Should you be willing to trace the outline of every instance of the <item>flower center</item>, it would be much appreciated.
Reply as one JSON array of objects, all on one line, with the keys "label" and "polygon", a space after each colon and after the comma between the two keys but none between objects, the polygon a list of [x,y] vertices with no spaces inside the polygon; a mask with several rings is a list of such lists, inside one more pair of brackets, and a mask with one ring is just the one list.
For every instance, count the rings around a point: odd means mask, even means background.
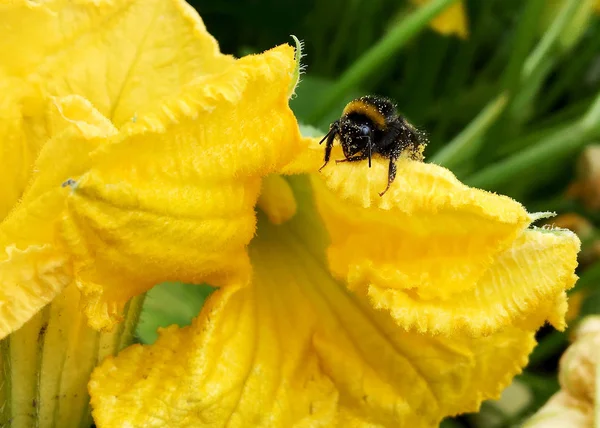
[{"label": "flower center", "polygon": [[258,207],[264,212],[271,223],[278,225],[287,221],[295,215],[297,207],[296,201],[292,190],[286,179],[279,175],[269,175],[262,181],[261,193],[257,203]]}]

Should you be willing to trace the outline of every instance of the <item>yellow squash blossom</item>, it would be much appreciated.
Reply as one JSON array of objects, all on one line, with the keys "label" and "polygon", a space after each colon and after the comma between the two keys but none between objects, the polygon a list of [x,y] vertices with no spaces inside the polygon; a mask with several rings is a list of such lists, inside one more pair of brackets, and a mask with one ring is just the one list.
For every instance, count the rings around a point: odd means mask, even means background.
[{"label": "yellow squash blossom", "polygon": [[[87,398],[80,390],[93,366],[104,358],[89,382],[94,419],[97,427],[158,426],[434,426],[445,416],[476,410],[484,399],[496,397],[525,364],[535,343],[534,333],[546,320],[563,329],[567,290],[574,284],[578,239],[571,231],[528,228],[535,217],[512,199],[467,187],[442,167],[405,159],[399,160],[397,180],[383,198],[378,195],[387,180],[387,162],[330,165],[318,174],[323,155],[317,139],[301,138],[287,99],[298,75],[293,48],[284,45],[260,55],[235,60],[222,54],[194,11],[180,0],[51,0],[40,3],[18,0],[0,7],[0,53],[9,60],[2,66],[3,164],[16,165],[5,172],[4,219],[0,225],[0,310],[3,372],[1,422],[21,426],[78,426],[85,423]],[[190,327],[164,329],[155,345],[133,345],[115,357],[103,358],[127,344],[141,295],[155,284],[170,279],[218,286]]]},{"label": "yellow squash blossom", "polygon": [[[89,409],[86,385],[92,368],[107,355],[130,343],[141,304],[140,294],[165,278],[219,283],[250,272],[245,247],[255,231],[254,207],[261,185],[260,178],[288,162],[297,150],[299,135],[295,119],[286,102],[294,72],[293,49],[286,45],[261,55],[236,60],[221,53],[192,8],[181,0],[81,1],[52,0],[38,3],[23,0],[0,4],[0,85],[2,89],[0,129],[3,185],[0,189],[0,325],[2,373],[0,426],[85,426]],[[121,205],[109,202],[116,197]]]},{"label": "yellow squash blossom", "polygon": [[[457,0],[448,7],[431,21],[429,25],[434,30],[443,35],[455,35],[463,39],[467,39],[469,32],[468,23],[468,19],[463,0]],[[412,3],[418,6],[421,6],[432,1],[430,0],[411,0]]]},{"label": "yellow squash blossom", "polygon": [[[405,160],[399,164],[399,177],[389,199],[377,196],[385,179],[385,162],[378,162],[372,174],[366,165],[326,167],[323,174],[288,179],[276,176],[267,179],[280,182],[267,188],[291,189],[298,210],[292,218],[279,226],[260,214],[256,236],[248,246],[253,269],[252,281],[242,287],[228,286],[214,292],[191,327],[164,329],[156,343],[149,346],[134,345],[114,359],[108,359],[94,372],[90,386],[95,419],[99,426],[290,426],[434,426],[446,415],[476,410],[483,399],[496,397],[525,364],[535,342],[532,334],[548,318],[561,328],[566,307],[564,289],[572,285],[578,241],[569,231],[526,230],[530,218],[517,202],[461,185],[449,172],[436,166]],[[281,191],[261,195],[275,205],[290,194]]]},{"label": "yellow squash blossom", "polygon": [[573,344],[565,351],[560,361],[559,380],[561,387],[560,391],[553,395],[547,403],[532,417],[523,426],[527,428],[592,428],[597,426],[598,408],[598,402],[597,383],[600,378],[600,355],[598,351],[600,347],[600,316],[587,316],[582,320],[575,333]]}]

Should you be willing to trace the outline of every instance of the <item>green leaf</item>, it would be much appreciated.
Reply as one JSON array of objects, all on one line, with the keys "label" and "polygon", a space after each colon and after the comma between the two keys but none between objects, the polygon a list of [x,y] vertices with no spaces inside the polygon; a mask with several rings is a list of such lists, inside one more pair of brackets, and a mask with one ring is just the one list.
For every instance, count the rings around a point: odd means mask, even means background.
[{"label": "green leaf", "polygon": [[309,123],[319,123],[348,93],[351,89],[361,86],[368,78],[377,73],[384,64],[388,63],[391,57],[413,37],[426,27],[430,20],[439,14],[457,0],[433,0],[417,10],[402,21],[346,70],[324,97],[315,105],[312,113],[308,118]]},{"label": "green leaf", "polygon": [[449,418],[442,420],[439,427],[440,428],[463,428],[464,426],[459,422],[453,419]]},{"label": "green leaf", "polygon": [[195,285],[169,282],[160,284],[151,289],[147,294],[142,311],[136,333],[141,342],[146,344],[153,343],[158,336],[156,328],[165,327],[175,324],[182,326],[189,325],[194,317],[198,315],[205,300],[214,289],[214,288],[207,285]]},{"label": "green leaf", "polygon": [[585,300],[583,301],[582,306],[580,312],[580,316],[583,317],[590,315],[596,315],[600,314],[600,291],[596,290],[594,292],[587,296]]},{"label": "green leaf", "polygon": [[507,94],[501,94],[490,102],[472,121],[470,124],[449,143],[433,156],[431,162],[445,166],[451,169],[455,168],[466,159],[472,158],[479,148],[482,137],[485,133],[498,118],[503,111],[508,99]]},{"label": "green leaf", "polygon": [[[316,105],[323,99],[326,93],[330,90],[334,83],[331,79],[324,78],[308,75],[303,75],[299,84],[296,88],[296,96],[290,100],[290,106],[294,112],[299,121],[305,123],[310,123],[308,120],[312,114]],[[363,94],[355,90],[351,90],[335,104],[333,109],[317,123],[311,123],[313,125],[327,129],[330,123],[339,118],[343,109],[348,102],[359,97]]]},{"label": "green leaf", "polygon": [[540,165],[563,160],[572,155],[596,138],[600,137],[600,92],[589,109],[580,120],[573,123],[561,131],[549,136],[538,143],[500,162],[495,163],[465,180],[471,186],[489,189],[494,189],[513,180],[521,180],[525,174],[529,174],[528,180],[533,183],[535,179],[535,173]]}]

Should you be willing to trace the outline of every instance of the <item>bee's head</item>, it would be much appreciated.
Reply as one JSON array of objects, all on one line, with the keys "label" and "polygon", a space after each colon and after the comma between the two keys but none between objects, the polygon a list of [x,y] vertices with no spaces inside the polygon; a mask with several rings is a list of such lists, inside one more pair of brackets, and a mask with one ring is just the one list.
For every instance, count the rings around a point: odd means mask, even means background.
[{"label": "bee's head", "polygon": [[369,123],[359,120],[357,120],[351,116],[349,116],[342,119],[339,126],[339,137],[346,156],[350,156],[358,153],[364,150],[367,146],[369,138],[372,134],[372,129]]}]

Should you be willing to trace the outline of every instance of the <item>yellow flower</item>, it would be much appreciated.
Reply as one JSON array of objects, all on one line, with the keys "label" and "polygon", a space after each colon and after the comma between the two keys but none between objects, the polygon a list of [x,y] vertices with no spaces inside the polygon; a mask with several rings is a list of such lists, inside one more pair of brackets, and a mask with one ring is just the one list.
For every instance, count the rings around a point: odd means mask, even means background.
[{"label": "yellow flower", "polygon": [[[397,181],[384,199],[377,195],[386,178],[386,163],[378,160],[371,171],[366,165],[337,164],[305,177],[271,177],[261,197],[271,200],[271,207],[293,195],[297,209],[293,217],[279,226],[269,221],[270,213],[259,215],[257,234],[248,247],[254,274],[249,285],[223,287],[211,295],[198,318],[189,327],[164,329],[156,343],[149,346],[134,345],[96,369],[90,383],[95,420],[99,426],[223,426],[228,422],[233,426],[434,426],[446,415],[476,410],[483,399],[496,397],[525,364],[534,344],[533,332],[548,319],[561,328],[566,310],[564,289],[573,284],[578,239],[569,231],[526,230],[531,218],[517,202],[462,185],[446,169],[405,159],[399,165]],[[322,160],[317,140],[309,140],[309,150],[283,172],[315,171]]]},{"label": "yellow flower", "polygon": [[[465,186],[444,168],[402,158],[396,180],[383,199],[379,195],[387,179],[387,162],[376,158],[371,169],[365,164],[331,164],[319,174],[323,151],[314,138],[302,139],[287,102],[297,66],[289,45],[237,61],[221,54],[196,14],[179,0],[49,1],[37,4],[23,0],[0,7],[0,51],[8,59],[1,82],[9,95],[3,99],[5,153],[22,164],[5,173],[15,189],[7,190],[6,218],[0,225],[2,302],[2,360],[17,364],[5,379],[3,421],[77,427],[86,414],[85,399],[73,385],[85,382],[93,364],[122,347],[135,319],[126,303],[165,279],[219,285],[190,327],[164,329],[155,345],[132,345],[116,357],[109,356],[93,373],[89,386],[96,426],[435,426],[444,416],[476,410],[484,399],[496,397],[526,363],[534,344],[533,332],[547,320],[562,329],[567,306],[565,290],[573,285],[579,240],[570,231],[527,228],[535,217],[514,200]],[[91,326],[106,332],[98,335],[82,324],[87,317]],[[23,48],[7,57],[17,40]],[[13,359],[20,347],[27,358]]]},{"label": "yellow flower", "polygon": [[290,160],[300,141],[296,121],[287,103],[295,73],[292,47],[282,46],[266,53],[238,60],[222,54],[191,6],[180,0],[81,1],[53,0],[37,3],[23,0],[0,4],[0,86],[2,91],[0,129],[3,185],[0,189],[0,320],[1,356],[3,363],[0,426],[80,426],[88,416],[86,385],[92,368],[105,357],[130,343],[141,304],[140,294],[164,279],[220,283],[248,276],[250,267],[245,249],[255,230],[254,209],[262,178]]},{"label": "yellow flower", "polygon": [[[468,20],[464,4],[462,0],[458,0],[452,4],[430,22],[430,27],[442,35],[456,35],[462,39],[466,39],[469,33],[468,24]],[[414,5],[421,6],[429,2],[432,0],[410,0]]]},{"label": "yellow flower", "polygon": [[576,331],[573,344],[565,351],[560,361],[559,378],[561,390],[552,396],[549,400],[524,426],[528,428],[572,428],[594,427],[594,410],[598,405],[596,401],[597,393],[598,369],[600,365],[600,360],[598,350],[600,346],[600,316],[590,316],[583,319]]}]

